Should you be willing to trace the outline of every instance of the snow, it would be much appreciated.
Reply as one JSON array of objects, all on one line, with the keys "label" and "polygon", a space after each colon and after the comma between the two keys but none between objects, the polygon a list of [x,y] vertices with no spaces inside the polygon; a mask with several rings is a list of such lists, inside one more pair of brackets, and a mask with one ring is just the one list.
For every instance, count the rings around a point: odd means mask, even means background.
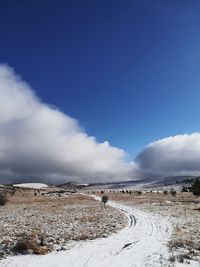
[{"label": "snow", "polygon": [[171,235],[172,227],[168,220],[164,217],[139,210],[128,206],[113,202],[109,202],[109,204],[125,213],[128,218],[128,225],[118,233],[111,236],[105,239],[100,239],[84,242],[78,242],[70,250],[61,252],[55,252],[42,256],[29,255],[9,257],[7,259],[0,261],[0,267],[41,267],[61,267],[65,266],[72,267],[119,267],[123,266],[130,267],[142,267],[146,266],[151,267],[170,266],[168,261],[169,255],[167,244]]},{"label": "snow", "polygon": [[194,267],[200,267],[200,263],[199,263],[195,261],[193,261],[191,260],[189,264],[185,264],[177,262],[174,264],[174,267],[187,267],[185,266],[189,267],[187,266]]},{"label": "snow", "polygon": [[47,188],[48,186],[48,185],[41,183],[23,183],[19,184],[14,184],[15,187],[21,187],[25,188],[38,189]]}]

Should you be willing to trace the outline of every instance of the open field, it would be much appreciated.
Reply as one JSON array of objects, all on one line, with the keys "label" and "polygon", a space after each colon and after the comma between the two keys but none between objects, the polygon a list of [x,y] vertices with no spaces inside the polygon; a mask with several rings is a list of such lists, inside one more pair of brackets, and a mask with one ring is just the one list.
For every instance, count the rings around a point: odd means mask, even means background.
[{"label": "open field", "polygon": [[[133,260],[135,260],[135,266],[141,267],[143,263],[149,266],[185,266],[190,263],[190,266],[198,266],[200,259],[200,199],[188,192],[182,193],[178,192],[173,197],[171,193],[130,191],[114,192],[108,190],[103,193],[95,192],[97,198],[107,194],[109,200],[105,208],[101,202],[97,201],[92,197],[81,193],[71,194],[66,192],[58,193],[56,188],[50,188],[42,190],[24,189],[18,188],[13,196],[8,196],[8,201],[5,206],[0,206],[1,219],[0,226],[1,258],[10,255],[27,253],[34,254],[46,254],[52,251],[69,251],[63,254],[49,254],[43,258],[31,258],[18,257],[13,260],[9,256],[8,261],[2,261],[3,266],[14,266],[12,262],[19,262],[18,266],[26,266],[32,262],[33,266],[49,266],[50,262],[53,266],[62,265],[65,260],[71,262],[71,266],[83,266],[83,261],[77,262],[78,256],[84,257],[87,266],[94,266],[98,257],[100,266],[115,266],[126,258],[127,266],[131,266]],[[20,240],[26,244],[27,248],[23,248]],[[96,239],[101,238],[88,243],[83,241]],[[110,238],[111,233],[118,234]],[[110,257],[116,254],[116,258]],[[108,238],[102,240],[103,236]]]},{"label": "open field", "polygon": [[171,232],[171,225],[167,219],[161,216],[138,210],[127,205],[124,205],[118,202],[110,202],[110,205],[124,213],[128,219],[126,227],[117,233],[112,235],[107,238],[77,242],[70,250],[62,252],[55,252],[45,255],[38,256],[34,255],[25,255],[8,257],[0,262],[0,267],[61,267],[65,266],[70,267],[119,267],[123,266],[130,267],[141,267],[145,266],[152,267],[169,267],[169,254],[167,245]]},{"label": "open field", "polygon": [[126,225],[126,219],[124,215],[115,209],[108,206],[104,207],[102,203],[96,201],[91,197],[79,194],[65,195],[41,195],[37,190],[37,196],[33,195],[36,191],[32,190],[22,190],[18,189],[14,196],[8,196],[8,201],[4,206],[0,206],[0,248],[1,258],[9,254],[24,253],[44,254],[53,250],[65,250],[70,241],[75,241],[93,239],[102,237],[106,237],[122,228]]},{"label": "open field", "polygon": [[182,193],[177,193],[175,197],[170,194],[166,195],[160,192],[159,193],[155,192],[143,193],[140,196],[137,192],[129,194],[127,193],[113,193],[107,192],[109,199],[149,212],[156,214],[159,214],[169,219],[173,227],[171,239],[170,240],[168,246],[171,253],[171,258],[170,258],[172,265],[176,263],[190,263],[194,260],[200,264],[200,197],[196,197],[191,193],[186,192]]}]

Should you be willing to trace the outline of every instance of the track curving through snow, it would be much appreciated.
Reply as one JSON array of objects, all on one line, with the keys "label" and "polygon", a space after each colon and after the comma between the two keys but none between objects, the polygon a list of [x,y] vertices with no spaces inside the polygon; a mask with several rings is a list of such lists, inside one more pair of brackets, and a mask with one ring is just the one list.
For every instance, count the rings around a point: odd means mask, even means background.
[{"label": "track curving through snow", "polygon": [[114,202],[109,202],[111,206],[115,207],[125,213],[128,218],[128,224],[123,230],[105,239],[99,239],[91,241],[80,242],[68,251],[60,252],[56,252],[42,256],[36,256],[32,255],[8,257],[7,259],[0,261],[0,267],[71,267],[140,267],[144,267],[169,266],[167,243],[170,237],[171,231],[171,226],[167,219],[155,214],[145,212],[135,208]]}]

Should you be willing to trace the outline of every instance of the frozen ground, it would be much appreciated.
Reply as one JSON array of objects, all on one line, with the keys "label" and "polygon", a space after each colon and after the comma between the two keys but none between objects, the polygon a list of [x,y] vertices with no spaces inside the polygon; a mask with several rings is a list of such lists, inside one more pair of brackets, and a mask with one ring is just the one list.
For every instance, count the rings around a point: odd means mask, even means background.
[{"label": "frozen ground", "polygon": [[[37,196],[33,196],[35,191],[25,191],[18,190],[14,196],[10,197],[8,202],[5,206],[0,206],[0,258],[5,257],[11,254],[22,253],[23,251],[13,250],[18,242],[24,241],[28,245],[29,251],[24,251],[26,252],[38,254],[44,254],[56,250],[63,250],[67,249],[69,242],[74,241],[87,240],[91,240],[96,238],[107,237],[112,233],[124,228],[127,221],[125,215],[113,208],[108,206],[104,208],[103,204],[96,201],[90,197],[76,194],[68,196],[64,195],[55,197],[57,196],[44,195],[37,193]],[[43,237],[44,246],[40,246],[40,242]]]},{"label": "frozen ground", "polygon": [[27,188],[38,189],[47,188],[48,186],[48,185],[41,183],[23,183],[19,184],[15,184],[14,186],[16,187]]},{"label": "frozen ground", "polygon": [[172,230],[170,222],[162,216],[145,212],[135,208],[118,203],[110,202],[111,205],[116,208],[125,213],[128,218],[128,225],[118,233],[113,235],[106,239],[100,239],[84,242],[79,242],[72,248],[69,251],[53,253],[42,256],[35,256],[31,255],[10,257],[0,262],[0,267],[46,267],[61,267],[65,266],[72,267],[119,267],[123,266],[128,267],[162,267],[169,266],[168,257],[169,259],[169,254],[167,244],[169,240]]},{"label": "frozen ground", "polygon": [[171,266],[189,266],[193,267],[196,266],[200,267],[200,198],[196,197],[191,193],[187,192],[183,193],[177,193],[175,197],[174,197],[169,193],[166,195],[157,192],[137,194],[137,192],[133,192],[132,194],[113,193],[109,194],[109,198],[119,202],[144,211],[152,214],[161,214],[159,215],[166,218],[170,221],[173,228],[171,237],[168,245],[170,252],[170,260]]},{"label": "frozen ground", "polygon": [[[159,214],[162,216],[168,217],[170,221],[173,226],[173,229],[171,239],[169,243],[169,247],[171,254],[171,260],[175,262],[174,266],[181,266],[185,265],[188,266],[200,266],[200,216],[199,205],[195,203],[188,203],[180,202],[176,203],[169,201],[167,201],[161,205],[157,203],[153,203],[150,205],[146,204],[139,207],[145,211],[149,211],[153,213]],[[179,265],[178,262],[183,264]]]}]

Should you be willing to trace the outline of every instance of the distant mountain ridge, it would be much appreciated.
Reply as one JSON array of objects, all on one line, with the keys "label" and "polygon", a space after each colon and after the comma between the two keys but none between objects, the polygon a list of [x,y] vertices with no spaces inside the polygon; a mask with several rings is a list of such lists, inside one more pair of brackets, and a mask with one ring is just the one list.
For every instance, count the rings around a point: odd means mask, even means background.
[{"label": "distant mountain ridge", "polygon": [[116,182],[100,183],[92,183],[85,186],[83,187],[90,189],[96,189],[100,188],[109,189],[113,189],[115,190],[125,188],[138,188],[138,187],[142,188],[153,187],[172,186],[179,185],[179,186],[187,184],[191,184],[193,183],[195,179],[200,179],[200,176],[171,176],[167,177],[162,177],[158,179],[147,179],[131,181],[132,180]]}]

